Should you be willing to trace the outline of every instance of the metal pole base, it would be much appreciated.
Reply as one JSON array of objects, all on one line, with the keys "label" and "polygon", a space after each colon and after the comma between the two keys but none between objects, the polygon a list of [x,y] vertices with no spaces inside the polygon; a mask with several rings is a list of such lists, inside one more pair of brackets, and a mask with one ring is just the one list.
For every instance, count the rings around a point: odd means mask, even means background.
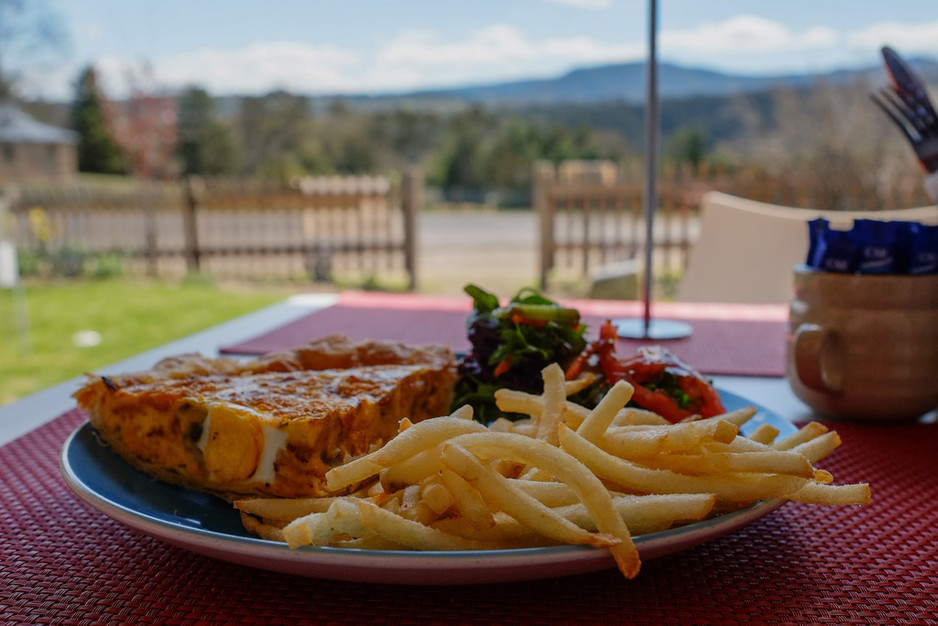
[{"label": "metal pole base", "polygon": [[692,326],[684,322],[673,320],[651,319],[647,324],[645,319],[637,318],[613,320],[612,322],[617,328],[618,336],[623,338],[663,340],[685,338],[692,334]]}]

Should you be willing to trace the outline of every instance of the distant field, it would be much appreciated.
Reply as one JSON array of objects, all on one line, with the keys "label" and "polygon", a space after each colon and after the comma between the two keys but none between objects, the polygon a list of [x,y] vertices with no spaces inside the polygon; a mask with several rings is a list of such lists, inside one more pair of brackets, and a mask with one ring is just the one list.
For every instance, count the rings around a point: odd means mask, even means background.
[{"label": "distant field", "polygon": [[[121,279],[115,280],[42,283],[25,285],[20,302],[27,315],[18,315],[15,294],[8,289],[0,289],[0,405],[81,374],[276,302],[289,294],[272,288],[226,289],[203,283],[169,283]],[[18,327],[18,317],[22,327],[29,326],[24,333]]]}]

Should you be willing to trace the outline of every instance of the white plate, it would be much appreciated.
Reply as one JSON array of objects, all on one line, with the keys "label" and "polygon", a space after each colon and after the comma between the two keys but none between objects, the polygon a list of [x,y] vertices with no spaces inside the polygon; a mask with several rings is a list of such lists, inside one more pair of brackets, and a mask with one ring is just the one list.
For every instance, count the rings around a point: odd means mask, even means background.
[{"label": "white plate", "polygon": [[[60,459],[63,478],[82,500],[116,521],[162,541],[221,560],[289,574],[354,582],[439,585],[505,582],[549,578],[595,571],[616,567],[608,551],[586,547],[568,546],[490,551],[440,552],[378,551],[310,547],[290,550],[285,544],[257,539],[244,530],[238,514],[229,503],[202,493],[158,482],[128,465],[99,440],[89,423],[83,424],[65,442]],[[761,501],[738,511],[666,531],[633,538],[643,561],[674,553],[727,534],[777,509],[785,500]],[[779,429],[782,437],[796,430],[791,423],[762,408],[742,431],[747,432],[765,421]],[[728,410],[753,403],[728,392],[720,391]]]}]

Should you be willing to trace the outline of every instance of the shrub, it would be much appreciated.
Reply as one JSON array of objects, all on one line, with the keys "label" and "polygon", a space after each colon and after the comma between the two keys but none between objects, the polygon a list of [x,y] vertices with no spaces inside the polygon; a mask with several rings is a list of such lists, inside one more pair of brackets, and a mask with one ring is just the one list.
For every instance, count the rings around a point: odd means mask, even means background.
[{"label": "shrub", "polygon": [[51,254],[50,258],[52,269],[54,275],[69,278],[76,278],[84,275],[85,264],[88,258],[88,254],[84,250],[69,246],[65,246]]},{"label": "shrub", "polygon": [[17,262],[20,276],[25,277],[29,277],[38,276],[41,272],[43,256],[38,251],[34,250],[18,250],[17,257]]},{"label": "shrub", "polygon": [[124,275],[124,255],[118,252],[108,252],[94,255],[93,260],[93,268],[92,275],[98,279],[104,279],[118,277]]}]

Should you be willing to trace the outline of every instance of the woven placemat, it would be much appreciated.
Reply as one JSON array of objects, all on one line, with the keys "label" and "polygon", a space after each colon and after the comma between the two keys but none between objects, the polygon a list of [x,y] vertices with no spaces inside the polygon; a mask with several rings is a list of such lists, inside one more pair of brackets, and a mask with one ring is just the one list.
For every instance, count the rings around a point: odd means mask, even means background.
[{"label": "woven placemat", "polygon": [[[472,304],[468,298],[346,292],[340,295],[336,305],[310,314],[273,330],[241,342],[221,347],[223,353],[253,355],[295,347],[314,338],[333,333],[345,334],[354,339],[393,339],[416,344],[436,343],[450,346],[456,353],[469,351],[465,321]],[[620,339],[618,350],[623,354],[631,354],[641,345],[661,344],[705,374],[782,377],[785,372],[785,345],[787,329],[787,310],[775,305],[742,305],[663,303],[652,308],[654,319],[673,319],[690,323],[693,333],[687,338],[663,341]],[[588,328],[588,337],[595,338],[599,326],[607,319],[641,318],[644,312],[640,303],[627,301],[572,300],[564,303],[578,308]]]},{"label": "woven placemat", "polygon": [[874,503],[863,507],[823,507],[791,503],[737,532],[677,554],[644,563],[638,579],[628,582],[615,571],[512,584],[450,587],[410,587],[348,583],[292,577],[213,560],[138,534],[90,508],[71,493],[59,475],[58,453],[67,436],[86,418],[76,409],[0,449],[0,529],[0,623],[130,623],[190,624],[211,622],[359,624],[496,623],[534,624],[620,622],[688,625],[702,622],[728,624],[829,622],[844,623],[935,623],[938,589],[933,568],[938,559],[937,425],[918,424],[897,426],[844,424],[835,426],[845,443],[820,465],[832,471],[839,482],[870,481]]}]

